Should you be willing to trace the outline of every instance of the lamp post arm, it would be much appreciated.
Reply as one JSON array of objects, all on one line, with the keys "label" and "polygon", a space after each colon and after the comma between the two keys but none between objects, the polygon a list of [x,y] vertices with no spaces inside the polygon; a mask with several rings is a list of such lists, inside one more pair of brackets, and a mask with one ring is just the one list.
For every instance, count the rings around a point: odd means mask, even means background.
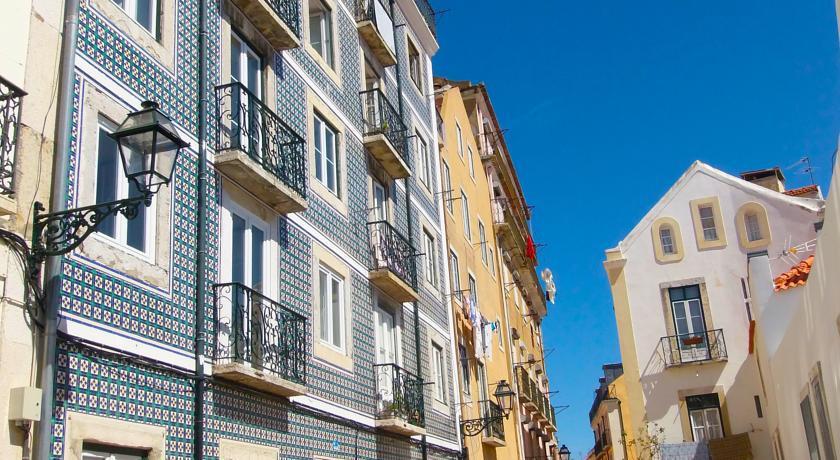
[{"label": "lamp post arm", "polygon": [[506,419],[508,417],[500,416],[489,416],[481,418],[464,420],[461,423],[461,429],[465,436],[469,437],[474,436],[480,433],[492,423]]},{"label": "lamp post arm", "polygon": [[121,214],[130,220],[137,217],[140,205],[150,206],[152,196],[149,192],[140,196],[52,213],[42,213],[46,209],[39,201],[34,204],[34,218],[32,242],[32,276],[37,276],[40,264],[48,257],[66,254],[74,250],[110,216]]}]

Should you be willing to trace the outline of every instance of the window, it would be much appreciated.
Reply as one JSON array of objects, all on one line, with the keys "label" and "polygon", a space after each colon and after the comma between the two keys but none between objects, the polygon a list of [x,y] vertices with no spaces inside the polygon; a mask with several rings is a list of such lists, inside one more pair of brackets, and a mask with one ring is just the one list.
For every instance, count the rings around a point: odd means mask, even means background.
[{"label": "window", "polygon": [[431,357],[432,358],[433,376],[435,380],[435,399],[445,404],[446,400],[445,378],[444,355],[443,348],[436,343],[433,343]]},{"label": "window", "polygon": [[469,240],[471,240],[471,233],[469,205],[465,192],[461,189],[461,196],[463,227],[465,237]]},{"label": "window", "polygon": [[452,294],[456,296],[460,295],[461,288],[460,281],[460,277],[459,264],[458,257],[454,251],[450,251],[450,268],[452,288],[453,290]]},{"label": "window", "polygon": [[721,421],[719,398],[717,394],[713,393],[686,397],[686,404],[688,409],[694,442],[705,441],[722,438],[724,435],[723,427]]},{"label": "window", "polygon": [[319,115],[315,114],[314,119],[315,170],[315,178],[336,196],[340,196],[339,183],[339,171],[338,156],[337,131],[321,118]]},{"label": "window", "polygon": [[479,221],[478,224],[479,239],[480,249],[482,262],[486,267],[488,263],[488,245],[486,240],[485,229],[483,222]]},{"label": "window", "polygon": [[321,341],[335,348],[340,349],[344,349],[344,329],[343,325],[344,311],[344,279],[335,273],[327,267],[321,266],[319,273],[319,294],[320,332],[319,337]]},{"label": "window", "polygon": [[488,245],[488,250],[489,266],[491,274],[495,277],[496,272],[495,271],[495,261],[493,248]]},{"label": "window", "polygon": [[231,33],[231,49],[230,56],[231,82],[239,82],[258,98],[262,98],[262,62],[258,53],[244,40],[236,33]]},{"label": "window", "polygon": [[158,4],[157,0],[113,0],[115,4],[124,10],[126,14],[155,37],[158,35],[157,30],[158,26],[157,22],[158,14]]},{"label": "window", "polygon": [[812,393],[814,407],[817,421],[819,425],[819,429],[821,438],[824,457],[827,460],[835,460],[835,454],[832,442],[832,433],[824,396],[821,374],[818,374],[812,377],[810,389]]},{"label": "window", "polygon": [[757,213],[753,212],[749,212],[744,215],[744,221],[748,240],[751,242],[757,241],[763,239],[761,231],[761,227],[759,223],[759,219]]},{"label": "window", "polygon": [[714,210],[711,205],[703,205],[698,208],[703,235],[703,238],[707,241],[714,241],[718,240],[718,236],[715,219]]},{"label": "window", "polygon": [[373,204],[372,208],[373,218],[372,222],[388,221],[389,212],[388,199],[388,190],[382,183],[375,179],[372,180],[373,195]]},{"label": "window", "polygon": [[660,239],[661,246],[663,254],[668,255],[672,255],[676,253],[673,237],[672,230],[669,226],[662,226],[659,231]]},{"label": "window", "polygon": [[468,275],[468,279],[469,297],[471,305],[477,310],[478,306],[477,299],[477,288],[476,281],[473,274]]},{"label": "window", "polygon": [[309,42],[311,46],[330,68],[334,67],[333,42],[333,32],[332,13],[330,9],[323,0],[309,0]]},{"label": "window", "polygon": [[707,342],[710,338],[706,331],[705,321],[699,285],[692,285],[668,289],[676,336],[675,341],[676,348],[679,352],[681,362],[701,361],[711,358]]},{"label": "window", "polygon": [[806,395],[800,404],[800,409],[803,421],[810,458],[812,460],[821,460],[814,421],[812,414],[811,404],[809,395]]},{"label": "window", "polygon": [[474,157],[472,148],[468,146],[467,149],[467,158],[469,170],[471,178],[475,179]]},{"label": "window", "polygon": [[446,207],[450,213],[454,213],[453,206],[453,191],[451,181],[450,169],[448,164],[444,161],[442,164],[443,182],[443,192],[445,199],[446,203]]},{"label": "window", "polygon": [[416,142],[416,150],[418,154],[418,159],[420,163],[420,179],[427,189],[431,189],[432,167],[429,155],[429,150],[426,141],[417,132],[415,136]]},{"label": "window", "polygon": [[409,74],[411,79],[418,89],[422,90],[423,87],[422,82],[422,66],[420,54],[416,47],[410,39],[407,40],[408,48]]},{"label": "window", "polygon": [[464,154],[463,133],[460,124],[456,122],[456,127],[457,147],[457,151],[460,158],[464,159]]},{"label": "window", "polygon": [[[102,119],[99,126],[98,134],[96,182],[96,203],[104,203],[122,199],[139,197],[140,193],[135,184],[126,178],[117,144],[109,135],[114,126]],[[154,240],[154,204],[148,207],[140,205],[137,209],[137,215],[131,220],[120,214],[109,216],[99,225],[98,232],[114,240],[119,244],[148,256],[151,252]],[[131,162],[141,161],[140,155],[135,152],[130,153]]]},{"label": "window", "polygon": [[424,229],[425,255],[425,276],[427,281],[431,284],[436,286],[437,282],[437,278],[436,263],[437,263],[435,239],[429,232]]},{"label": "window", "polygon": [[225,198],[221,215],[222,223],[222,257],[221,271],[222,279],[234,283],[239,283],[260,293],[271,294],[265,290],[272,287],[270,274],[271,268],[272,250],[271,231],[267,224]]},{"label": "window", "polygon": [[468,357],[467,350],[465,346],[461,344],[459,347],[459,356],[463,389],[463,393],[468,396],[471,394],[470,381],[470,362]]},{"label": "window", "polygon": [[736,215],[736,229],[741,247],[747,250],[752,251],[767,247],[771,242],[771,230],[766,209],[761,203],[755,202],[748,202],[741,205]]},{"label": "window", "polygon": [[150,451],[146,450],[119,447],[121,446],[103,445],[87,442],[83,442],[82,453],[81,459],[86,460],[146,460]]}]

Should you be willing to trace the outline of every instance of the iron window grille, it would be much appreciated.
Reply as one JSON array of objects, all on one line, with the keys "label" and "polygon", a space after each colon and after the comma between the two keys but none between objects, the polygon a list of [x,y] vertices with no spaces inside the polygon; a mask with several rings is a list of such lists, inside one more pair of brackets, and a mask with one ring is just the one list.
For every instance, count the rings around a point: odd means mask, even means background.
[{"label": "iron window grille", "polygon": [[424,393],[423,395],[424,383],[417,377],[394,363],[374,365],[374,375],[376,383],[376,419],[398,418],[418,427],[425,427]]},{"label": "iron window grille", "polygon": [[216,87],[217,118],[217,151],[241,150],[264,169],[279,179],[303,198],[307,195],[307,175],[304,139],[285,123],[255,95],[239,82],[235,82]]},{"label": "iron window grille", "polygon": [[0,76],[0,195],[14,196],[14,176],[17,142],[20,123],[20,114],[22,98],[28,94]]},{"label": "iron window grille", "polygon": [[216,338],[215,359],[217,363],[237,362],[250,364],[254,368],[269,371],[287,380],[306,385],[307,361],[308,323],[305,317],[286,308],[256,291],[240,283],[226,283],[214,285],[215,321]]}]

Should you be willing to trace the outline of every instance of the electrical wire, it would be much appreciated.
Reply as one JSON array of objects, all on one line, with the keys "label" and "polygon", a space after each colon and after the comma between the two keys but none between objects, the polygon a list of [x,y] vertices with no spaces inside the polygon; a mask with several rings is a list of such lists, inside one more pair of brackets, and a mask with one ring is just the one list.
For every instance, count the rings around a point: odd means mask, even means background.
[{"label": "electrical wire", "polygon": [[0,229],[0,239],[11,251],[19,265],[22,274],[24,289],[24,307],[30,319],[39,329],[43,329],[44,325],[42,320],[43,314],[43,293],[37,282],[31,275],[30,271],[31,249],[25,239],[19,235],[7,229]]}]

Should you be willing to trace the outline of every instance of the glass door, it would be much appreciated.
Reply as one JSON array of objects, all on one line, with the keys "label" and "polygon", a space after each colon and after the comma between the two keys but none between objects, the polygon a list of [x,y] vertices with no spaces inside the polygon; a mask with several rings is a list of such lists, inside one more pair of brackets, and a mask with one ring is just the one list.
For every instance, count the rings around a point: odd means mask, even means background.
[{"label": "glass door", "polygon": [[238,142],[238,146],[244,150],[250,155],[258,158],[262,157],[262,116],[258,106],[262,96],[262,66],[260,56],[238,35],[232,32],[231,37],[230,83],[240,83],[248,92],[235,89],[232,95],[231,120],[231,142]]},{"label": "glass door", "polygon": [[394,407],[396,388],[400,382],[394,380],[400,378],[396,373],[397,356],[396,351],[397,344],[394,314],[378,305],[374,308],[376,351],[377,377],[377,390],[378,396],[377,401],[379,412],[398,412],[400,408]]},{"label": "glass door", "polygon": [[669,292],[676,335],[676,340],[682,362],[705,360],[709,359],[708,340],[700,292],[698,285],[671,288]]}]

